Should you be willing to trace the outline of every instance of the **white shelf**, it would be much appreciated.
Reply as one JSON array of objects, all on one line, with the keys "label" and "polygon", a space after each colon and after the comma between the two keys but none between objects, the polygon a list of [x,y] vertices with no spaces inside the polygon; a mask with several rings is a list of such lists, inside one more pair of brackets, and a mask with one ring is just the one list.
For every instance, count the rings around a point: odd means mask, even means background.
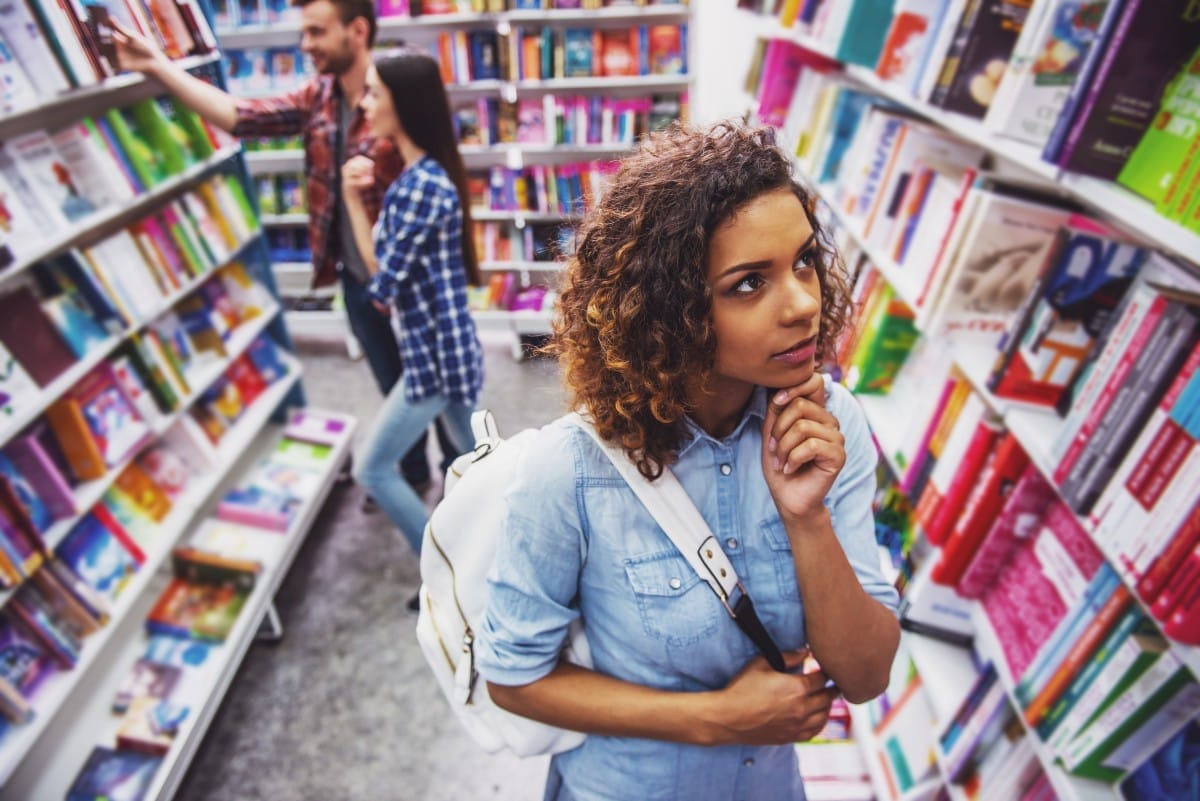
[{"label": "white shelf", "polygon": [[490,310],[476,311],[472,310],[471,314],[475,321],[477,326],[483,329],[512,331],[517,334],[548,334],[551,330],[552,314],[548,311],[518,311]]},{"label": "white shelf", "polygon": [[[1192,262],[1200,256],[1200,235],[1158,215],[1150,203],[1116,183],[1064,171],[1056,165],[1042,160],[1040,150],[1027,144],[997,135],[978,120],[953,113],[914,98],[903,88],[883,80],[871,70],[857,65],[846,65],[844,72],[847,76],[872,92],[895,102],[938,126],[1026,171],[1047,185],[1070,196],[1102,214],[1114,224],[1141,239]],[[792,41],[811,51],[833,58],[827,48],[794,30],[784,28],[775,20],[763,34]]]},{"label": "white shelf", "polygon": [[[586,25],[590,27],[607,27],[619,24],[659,24],[688,21],[689,6],[681,4],[642,6],[621,6],[590,10],[529,10],[486,13],[459,13],[416,16],[385,16],[378,19],[377,38],[381,43],[418,36],[431,36],[444,29],[496,29],[505,24],[536,24],[553,26]],[[217,34],[223,48],[238,48],[294,45],[298,41],[300,28],[297,22],[252,25],[218,29]]]},{"label": "white shelf", "polygon": [[318,337],[335,336],[346,336],[350,331],[344,310],[314,310],[312,311],[286,311],[284,316],[288,331],[294,335]]},{"label": "white shelf", "polygon": [[474,221],[506,221],[513,222],[520,226],[534,222],[570,222],[578,219],[577,215],[569,215],[553,212],[542,212],[522,210],[503,210],[473,207],[471,211],[471,216]]},{"label": "white shelf", "polygon": [[[97,114],[167,92],[156,80],[148,79],[139,73],[124,73],[106,79],[94,85],[71,89],[28,109],[3,116],[0,120],[0,140],[7,139],[21,132],[42,129],[52,130],[82,117]],[[201,56],[191,56],[175,61],[186,70],[219,61],[220,53],[212,53]]]},{"label": "white shelf", "polygon": [[278,150],[264,150],[246,151],[245,156],[248,171],[253,175],[287,172],[303,172],[305,167],[304,151],[299,149],[280,149]]},{"label": "white shelf", "polygon": [[[160,524],[157,539],[146,551],[146,560],[118,597],[106,626],[86,639],[79,660],[72,670],[55,672],[45,680],[34,697],[35,719],[25,726],[12,728],[0,743],[0,799],[62,798],[74,775],[45,769],[41,762],[65,758],[61,740],[53,738],[56,747],[26,759],[37,742],[64,709],[75,710],[76,689],[86,692],[99,684],[90,672],[101,658],[108,660],[108,647],[132,626],[140,629],[143,616],[134,615],[131,610],[147,608],[154,598],[145,591],[151,585],[158,567],[166,560],[171,550],[227,476],[227,470],[245,454],[250,444],[299,377],[301,369],[298,363],[289,358],[289,372],[257,398],[217,447],[220,464],[207,474],[193,477],[186,491],[176,500],[168,517]],[[65,781],[60,792],[53,796],[23,785],[26,781]],[[95,737],[95,728],[71,725],[68,729],[80,736]],[[105,694],[102,700],[107,707],[113,696]],[[12,781],[18,770],[23,777]]]},{"label": "white shelf", "polygon": [[262,214],[260,219],[262,226],[293,226],[308,225],[310,217],[308,213],[295,213],[291,214]]},{"label": "white shelf", "polygon": [[33,252],[19,259],[7,270],[0,274],[0,286],[37,262],[56,253],[78,244],[90,236],[110,227],[115,227],[127,221],[131,222],[147,214],[167,197],[197,182],[212,169],[242,151],[238,145],[222,148],[203,161],[191,166],[181,173],[166,179],[144,193],[123,204],[98,210],[77,222],[61,233],[40,244]]},{"label": "white shelf", "polygon": [[555,261],[510,261],[484,261],[479,264],[481,271],[525,271],[548,272],[561,272],[565,266],[563,262]]},{"label": "white shelf", "polygon": [[1030,728],[1021,713],[1021,706],[1015,700],[1015,682],[1009,670],[1003,648],[991,623],[980,604],[972,603],[972,621],[975,627],[975,648],[981,659],[992,661],[1001,681],[1031,744],[1060,801],[1119,801],[1119,794],[1114,786],[1073,776],[1055,762],[1053,753],[1038,736],[1036,730]]},{"label": "white shelf", "polygon": [[[97,345],[88,353],[41,390],[36,400],[23,407],[18,414],[6,421],[0,433],[0,446],[4,445],[10,438],[36,419],[48,406],[93,369],[108,358],[115,349],[132,334],[143,329],[147,323],[140,323],[119,335],[114,335]],[[156,319],[177,302],[214,276],[219,269],[237,259],[245,248],[259,233],[255,233],[249,240],[238,247],[234,254],[220,266],[193,279],[163,298],[146,322]]]}]

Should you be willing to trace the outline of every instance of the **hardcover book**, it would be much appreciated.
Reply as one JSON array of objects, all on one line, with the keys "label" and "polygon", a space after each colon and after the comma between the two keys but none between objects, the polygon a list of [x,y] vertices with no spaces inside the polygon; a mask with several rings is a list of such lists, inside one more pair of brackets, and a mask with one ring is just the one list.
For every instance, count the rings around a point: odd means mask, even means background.
[{"label": "hardcover book", "polygon": [[93,750],[72,784],[65,801],[95,801],[99,798],[126,801],[143,801],[161,761],[160,756],[110,748],[105,746],[97,746]]}]

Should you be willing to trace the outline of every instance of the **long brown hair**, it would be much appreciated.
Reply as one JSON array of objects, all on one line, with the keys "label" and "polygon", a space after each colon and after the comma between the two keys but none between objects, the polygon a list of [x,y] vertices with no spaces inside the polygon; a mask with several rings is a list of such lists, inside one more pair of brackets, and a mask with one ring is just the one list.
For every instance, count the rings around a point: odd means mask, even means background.
[{"label": "long brown hair", "polygon": [[428,54],[412,48],[400,48],[376,59],[375,67],[381,82],[388,90],[397,116],[405,134],[419,147],[442,166],[457,190],[462,212],[462,250],[467,282],[478,287],[482,282],[474,241],[473,226],[465,166],[458,149],[449,103],[437,62]]}]

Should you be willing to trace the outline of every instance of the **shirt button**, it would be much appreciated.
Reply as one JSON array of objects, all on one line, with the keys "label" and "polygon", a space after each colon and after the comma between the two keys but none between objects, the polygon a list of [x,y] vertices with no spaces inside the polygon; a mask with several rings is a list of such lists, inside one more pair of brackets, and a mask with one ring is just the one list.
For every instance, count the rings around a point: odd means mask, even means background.
[{"label": "shirt button", "polygon": [[750,767],[754,766],[755,760],[752,758],[746,758],[743,763],[745,767]]},{"label": "shirt button", "polygon": [[731,474],[732,468],[730,464],[726,463],[720,466],[720,471],[723,475],[727,476]]},{"label": "shirt button", "polygon": [[669,581],[669,585],[671,589],[678,590],[682,585],[682,581],[678,578],[671,578]]},{"label": "shirt button", "polygon": [[727,547],[732,550],[738,548],[738,540],[735,538],[729,538],[726,542]]}]

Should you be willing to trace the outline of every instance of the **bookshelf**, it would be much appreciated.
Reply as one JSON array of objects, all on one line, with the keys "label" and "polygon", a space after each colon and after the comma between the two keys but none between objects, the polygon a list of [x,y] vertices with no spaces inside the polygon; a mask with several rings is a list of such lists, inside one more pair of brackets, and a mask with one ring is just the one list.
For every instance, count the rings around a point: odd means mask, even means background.
[{"label": "bookshelf", "polygon": [[[530,32],[555,40],[560,51],[565,30],[588,29],[595,37],[657,26],[687,26],[693,13],[688,3],[653,2],[646,5],[622,4],[591,10],[516,10],[378,18],[377,44],[383,49],[396,41],[425,48],[443,63],[447,89],[456,116],[487,106],[494,115],[499,105],[552,107],[556,99],[629,103],[661,97],[684,99],[677,113],[682,113],[693,81],[689,70],[679,74],[599,75],[597,63],[589,76],[565,77],[557,64],[551,77],[519,73],[514,38]],[[611,162],[628,152],[635,138],[631,134],[612,141],[556,141],[551,130],[537,138],[520,141],[521,136],[501,135],[497,141],[459,144],[466,168],[481,186],[502,170],[509,181],[529,181],[531,193],[534,172],[571,174],[585,165]],[[509,295],[498,299],[483,291],[474,305],[480,327],[512,333],[516,339],[549,333],[549,315],[506,309],[515,289],[554,285],[555,263],[520,252],[509,258],[494,258],[480,251],[485,280],[508,273]],[[518,241],[530,224],[571,226],[576,215],[539,205],[536,210],[508,208],[490,202],[482,193],[475,193],[472,214],[477,224],[492,223],[503,239]],[[297,23],[218,26],[218,35],[224,48],[250,51],[294,47],[300,35]],[[302,150],[282,148],[248,152],[247,167],[257,177],[300,172],[304,166]],[[324,307],[290,311],[289,327],[310,333],[337,331],[343,319]],[[475,53],[466,52],[467,37],[484,37],[499,53],[498,77],[483,77],[475,66]],[[263,223],[270,229],[302,225],[304,215],[264,215]],[[281,90],[277,87],[240,92],[231,84],[234,94],[268,95]],[[687,34],[680,38],[686,65]],[[600,190],[595,186],[583,189],[583,195]],[[296,299],[309,293],[283,293]],[[518,343],[513,354],[523,353]]]},{"label": "bookshelf", "polygon": [[[63,798],[95,746],[114,746],[121,717],[110,710],[114,695],[147,645],[144,620],[170,576],[174,549],[187,541],[253,461],[274,452],[283,436],[282,412],[302,401],[300,365],[292,355],[258,217],[244,201],[245,169],[240,146],[178,116],[156,82],[124,73],[100,79],[42,98],[37,105],[0,117],[0,143],[33,133],[77,128],[84,119],[108,120],[88,142],[93,162],[111,162],[110,180],[129,181],[129,197],[91,202],[92,210],[39,235],[33,244],[0,238],[0,245],[16,246],[16,257],[0,267],[0,297],[25,292],[40,309],[25,312],[45,328],[29,330],[29,337],[59,336],[63,353],[76,353],[49,378],[28,382],[0,422],[0,449],[7,454],[40,436],[65,452],[64,433],[45,420],[65,402],[88,403],[80,388],[97,380],[140,433],[121,453],[104,451],[100,473],[83,478],[73,456],[46,456],[39,482],[30,481],[24,464],[0,480],[9,490],[18,478],[29,483],[4,503],[5,539],[17,531],[43,555],[61,555],[88,525],[106,516],[109,540],[136,563],[118,591],[100,600],[81,572],[77,589],[57,584],[63,594],[38,629],[20,614],[34,589],[44,594],[51,568],[30,562],[0,595],[0,617],[38,646],[42,663],[57,651],[46,647],[58,625],[71,633],[71,648],[59,641],[57,662],[31,686],[20,686],[33,717],[20,723],[6,720],[0,733],[0,799]],[[170,799],[270,605],[276,591],[348,453],[355,422],[349,417],[341,436],[330,448],[315,491],[306,496],[285,534],[258,532],[277,543],[231,633],[208,668],[205,683],[190,687],[188,700],[194,706],[158,768],[148,798]],[[139,108],[151,119],[169,119],[183,161],[156,171],[131,150],[133,140],[114,135],[117,114],[140,137],[151,138]],[[35,522],[23,504],[43,492],[51,470],[57,475],[71,511],[56,510],[47,522]],[[155,518],[129,493],[133,474],[143,475],[167,507]],[[177,59],[184,66],[220,82],[219,51]],[[149,463],[170,453],[174,459],[173,497],[150,476]],[[197,421],[231,396],[220,435],[205,436]],[[89,628],[78,628],[80,612],[94,602],[106,613]],[[68,325],[47,310],[58,299],[81,315]],[[31,175],[32,167],[15,153],[5,180]],[[207,27],[207,17],[194,0],[179,0],[176,13],[186,6]],[[11,325],[3,341],[19,366],[31,371],[13,344]],[[102,436],[80,416],[79,440]],[[150,156],[165,159],[172,147],[156,141]],[[73,618],[60,618],[67,595]],[[5,671],[3,680],[17,682],[19,675]],[[183,459],[185,444],[198,460]],[[67,158],[67,180],[77,167]],[[128,506],[113,506],[122,492]]]},{"label": "bookshelf", "polygon": [[[997,133],[986,121],[952,112],[916,97],[909,85],[881,78],[874,68],[837,60],[837,54],[855,34],[845,33],[840,44],[832,44],[809,33],[820,28],[825,10],[818,10],[816,22],[785,27],[778,18],[740,13],[739,25],[761,43],[766,39],[797,45],[806,55],[790,55],[789,67],[802,64],[778,101],[788,103],[788,118],[780,125],[783,146],[796,152],[800,172],[813,163],[829,168],[829,131],[821,107],[823,87],[837,83],[869,96],[868,105],[878,104],[887,119],[899,119],[910,135],[919,127],[936,131],[938,136],[975,147],[980,155],[973,173],[1009,185],[1035,188],[1047,204],[1066,203],[1108,226],[1112,240],[1128,240],[1179,262],[1183,272],[1199,277],[1200,233],[1160,215],[1152,204],[1116,182],[1073,173],[1043,159],[1041,148]],[[854,254],[849,266],[860,264],[878,273],[880,283],[893,289],[895,299],[914,312],[911,321],[921,347],[942,349],[945,363],[968,383],[970,394],[981,400],[984,415],[997,421],[1027,455],[1031,466],[1053,487],[1054,505],[1065,509],[1079,503],[1084,511],[1073,513],[1073,522],[1102,560],[1114,569],[1136,600],[1135,606],[1161,629],[1164,623],[1137,591],[1141,575],[1127,563],[1127,554],[1103,536],[1104,511],[1094,512],[1053,477],[1062,470],[1056,442],[1071,423],[1047,407],[997,396],[989,387],[1000,329],[995,338],[948,335],[938,293],[947,280],[943,264],[933,275],[933,290],[924,290],[912,279],[913,265],[902,259],[897,232],[872,230],[872,216],[890,214],[875,202],[869,214],[854,193],[873,191],[872,180],[885,184],[891,163],[878,161],[872,170],[852,160],[872,157],[894,159],[902,146],[886,141],[893,129],[883,124],[877,150],[853,151],[857,138],[850,134],[848,148],[840,157],[855,165],[808,179],[820,198],[819,213],[837,236],[839,247]],[[974,651],[979,662],[994,662],[1008,698],[1024,727],[1046,778],[1056,797],[1069,800],[1122,799],[1118,784],[1086,779],[1068,772],[1050,747],[1027,722],[1015,688],[1025,676],[1013,676],[1009,665],[1010,645],[994,626],[981,602],[960,599],[974,627]],[[912,445],[912,426],[921,426],[931,412],[900,392],[858,395],[889,471],[898,479],[906,474],[904,444]],[[1170,639],[1169,654],[1188,668],[1193,680],[1200,675],[1200,648]],[[916,667],[938,702],[943,684],[934,679],[939,660],[922,660]],[[761,96],[747,93],[738,99],[748,118],[757,119]],[[954,248],[963,247],[948,239],[944,258],[954,264]],[[1180,497],[1160,509],[1187,508],[1188,498]],[[1039,6],[1051,6],[1050,0],[1036,0],[1029,19],[1034,19]],[[1195,347],[1195,339],[1180,340],[1185,354]],[[1189,490],[1177,481],[1169,492],[1187,494]],[[901,185],[894,202],[910,203]],[[963,789],[947,783],[945,789],[955,798]],[[821,2],[784,6],[826,8]],[[907,365],[902,354],[897,362],[902,376]],[[909,380],[901,390],[922,391]],[[867,116],[859,116],[859,126],[872,125]],[[1169,523],[1173,530],[1183,531],[1181,523]],[[811,79],[823,71],[831,78]],[[843,9],[866,3],[838,4]],[[943,411],[934,409],[933,423]],[[911,12],[912,4],[897,7]],[[1102,660],[1094,651],[1089,660]]]}]

